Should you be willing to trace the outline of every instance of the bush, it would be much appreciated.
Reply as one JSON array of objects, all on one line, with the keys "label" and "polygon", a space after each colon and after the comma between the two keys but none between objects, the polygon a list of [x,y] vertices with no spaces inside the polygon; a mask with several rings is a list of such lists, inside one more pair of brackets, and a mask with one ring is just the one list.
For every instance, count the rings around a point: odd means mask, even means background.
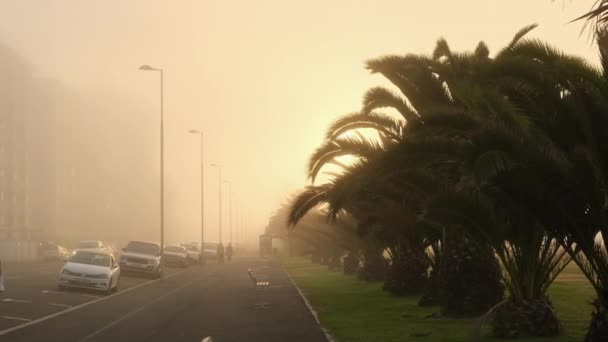
[{"label": "bush", "polygon": [[311,262],[315,264],[320,264],[321,262],[321,256],[318,252],[314,251],[316,252],[312,252],[311,257]]},{"label": "bush", "polygon": [[340,270],[342,266],[341,257],[338,255],[334,255],[328,258],[328,270],[333,271],[338,271]]},{"label": "bush", "polygon": [[423,249],[418,251],[413,251],[399,258],[392,260],[388,268],[387,273],[383,287],[384,290],[396,295],[407,295],[418,294],[422,292],[427,281],[427,271],[429,267],[429,263],[428,258]]},{"label": "bush", "polygon": [[343,262],[343,270],[345,275],[351,275],[356,274],[359,267],[359,260],[353,252],[350,252],[344,257]]},{"label": "bush", "polygon": [[387,268],[387,260],[379,253],[368,253],[364,258],[362,267],[359,268],[358,274],[358,278],[365,281],[383,281],[385,277]]}]

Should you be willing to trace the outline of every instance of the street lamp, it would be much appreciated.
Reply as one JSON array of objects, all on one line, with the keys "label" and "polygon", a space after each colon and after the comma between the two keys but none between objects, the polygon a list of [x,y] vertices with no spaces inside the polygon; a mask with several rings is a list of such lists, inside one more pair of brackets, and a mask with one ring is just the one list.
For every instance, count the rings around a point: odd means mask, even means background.
[{"label": "street lamp", "polygon": [[160,74],[160,239],[161,269],[161,277],[164,271],[165,262],[164,253],[164,113],[163,92],[164,86],[163,73],[163,69],[158,68],[154,68],[148,65],[141,65],[138,70],[147,71],[158,71]]},{"label": "street lamp", "polygon": [[200,135],[200,166],[200,181],[201,191],[200,195],[201,211],[201,249],[200,260],[201,264],[205,264],[204,241],[205,241],[204,236],[204,134],[202,131],[194,130],[190,130],[189,133],[194,134]]},{"label": "street lamp", "polygon": [[221,165],[215,164],[210,164],[211,167],[216,167],[218,168],[219,182],[219,242],[221,245],[222,241],[222,182],[221,169]]},{"label": "street lamp", "polygon": [[232,182],[230,181],[225,181],[223,182],[229,185],[229,243],[232,244],[232,195],[233,197],[232,189]]}]

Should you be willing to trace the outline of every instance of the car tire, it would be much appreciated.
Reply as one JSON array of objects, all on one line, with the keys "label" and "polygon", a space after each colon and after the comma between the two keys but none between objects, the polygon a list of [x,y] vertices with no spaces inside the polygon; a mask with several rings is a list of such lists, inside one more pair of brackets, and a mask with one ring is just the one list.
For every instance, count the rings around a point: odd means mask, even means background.
[{"label": "car tire", "polygon": [[115,286],[113,289],[113,292],[118,292],[119,290],[120,281],[120,277],[119,277]]},{"label": "car tire", "polygon": [[58,289],[61,293],[62,292],[66,290],[66,287],[62,285],[58,285]]}]

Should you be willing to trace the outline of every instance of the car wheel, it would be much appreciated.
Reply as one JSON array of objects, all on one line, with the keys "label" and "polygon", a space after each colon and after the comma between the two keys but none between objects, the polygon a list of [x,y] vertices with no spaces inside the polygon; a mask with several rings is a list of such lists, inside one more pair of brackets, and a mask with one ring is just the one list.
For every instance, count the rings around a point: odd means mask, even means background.
[{"label": "car wheel", "polygon": [[58,290],[60,291],[64,291],[66,290],[65,286],[61,285],[58,285]]}]

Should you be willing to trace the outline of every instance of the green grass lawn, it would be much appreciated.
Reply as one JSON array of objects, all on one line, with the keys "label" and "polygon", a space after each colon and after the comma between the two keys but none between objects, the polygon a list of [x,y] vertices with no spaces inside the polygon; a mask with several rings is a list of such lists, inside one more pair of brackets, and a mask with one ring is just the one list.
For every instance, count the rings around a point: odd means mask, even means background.
[{"label": "green grass lawn", "polygon": [[[368,283],[360,281],[352,276],[346,276],[341,273],[328,271],[326,267],[313,264],[304,259],[288,259],[283,264],[319,315],[322,324],[339,342],[362,341],[440,341],[451,342],[472,340],[473,319],[429,319],[424,317],[440,310],[436,307],[422,308],[417,306],[418,297],[394,297],[382,291],[380,283]],[[590,302],[594,297],[593,290],[584,277],[572,263],[563,273],[550,290],[550,296],[564,325],[565,336],[547,339],[520,339],[516,341],[581,341],[587,326],[591,310]],[[487,333],[480,341],[506,341],[489,337]]]}]

